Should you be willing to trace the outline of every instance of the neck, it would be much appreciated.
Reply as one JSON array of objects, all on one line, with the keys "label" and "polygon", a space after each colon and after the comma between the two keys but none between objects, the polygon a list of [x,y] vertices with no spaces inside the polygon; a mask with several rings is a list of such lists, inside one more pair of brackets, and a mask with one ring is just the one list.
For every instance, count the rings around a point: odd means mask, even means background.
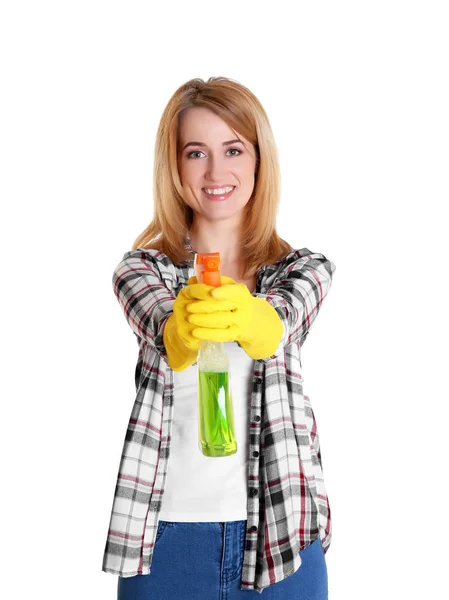
[{"label": "neck", "polygon": [[240,231],[233,223],[219,222],[203,222],[201,225],[194,221],[188,233],[193,250],[197,253],[201,253],[220,252],[221,271],[224,272],[230,268],[240,270],[242,264]]}]

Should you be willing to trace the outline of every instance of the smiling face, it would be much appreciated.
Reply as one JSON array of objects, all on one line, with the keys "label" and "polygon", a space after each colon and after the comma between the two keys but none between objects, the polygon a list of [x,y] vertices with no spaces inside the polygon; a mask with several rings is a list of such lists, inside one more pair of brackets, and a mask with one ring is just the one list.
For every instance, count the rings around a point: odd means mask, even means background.
[{"label": "smiling face", "polygon": [[[178,134],[178,170],[188,205],[192,208],[196,217],[210,221],[231,219],[237,226],[240,222],[244,208],[248,202],[254,189],[255,181],[256,155],[254,146],[244,137],[236,134],[222,119],[206,108],[196,107],[187,109],[180,115]],[[219,195],[210,195],[204,190],[233,187],[231,193],[225,193],[222,189]]]}]

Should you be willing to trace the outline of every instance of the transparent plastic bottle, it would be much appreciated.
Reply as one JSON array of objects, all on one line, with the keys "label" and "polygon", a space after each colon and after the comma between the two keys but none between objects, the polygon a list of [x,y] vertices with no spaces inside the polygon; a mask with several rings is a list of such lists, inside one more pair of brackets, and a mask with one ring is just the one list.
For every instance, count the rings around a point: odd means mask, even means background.
[{"label": "transparent plastic bottle", "polygon": [[[235,435],[229,363],[223,342],[201,340],[199,348],[198,357],[198,410],[199,432],[199,448],[205,456],[213,457],[228,456],[237,453],[237,444]],[[215,286],[221,285],[220,272],[220,253],[195,254],[195,271],[197,282]]]}]

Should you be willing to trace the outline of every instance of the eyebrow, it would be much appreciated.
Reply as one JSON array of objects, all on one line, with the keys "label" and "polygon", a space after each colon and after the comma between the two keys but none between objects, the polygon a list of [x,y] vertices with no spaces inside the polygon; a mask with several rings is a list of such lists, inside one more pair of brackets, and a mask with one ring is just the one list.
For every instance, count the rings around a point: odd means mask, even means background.
[{"label": "eyebrow", "polygon": [[[189,146],[196,146],[207,147],[207,144],[201,142],[195,141],[193,141],[188,143],[184,146],[183,150],[187,148]],[[240,143],[244,145],[244,144],[241,140],[237,139],[232,139],[234,140],[227,141],[222,144],[224,146],[230,145],[236,143]]]}]

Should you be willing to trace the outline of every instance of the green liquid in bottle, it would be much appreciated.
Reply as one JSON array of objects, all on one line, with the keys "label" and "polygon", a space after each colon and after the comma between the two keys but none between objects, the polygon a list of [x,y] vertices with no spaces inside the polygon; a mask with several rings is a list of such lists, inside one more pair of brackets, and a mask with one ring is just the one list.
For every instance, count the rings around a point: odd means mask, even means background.
[{"label": "green liquid in bottle", "polygon": [[237,452],[237,445],[234,433],[233,411],[229,383],[229,372],[223,372],[199,371],[198,403],[199,413],[199,437],[203,454],[210,457],[228,456]]}]

